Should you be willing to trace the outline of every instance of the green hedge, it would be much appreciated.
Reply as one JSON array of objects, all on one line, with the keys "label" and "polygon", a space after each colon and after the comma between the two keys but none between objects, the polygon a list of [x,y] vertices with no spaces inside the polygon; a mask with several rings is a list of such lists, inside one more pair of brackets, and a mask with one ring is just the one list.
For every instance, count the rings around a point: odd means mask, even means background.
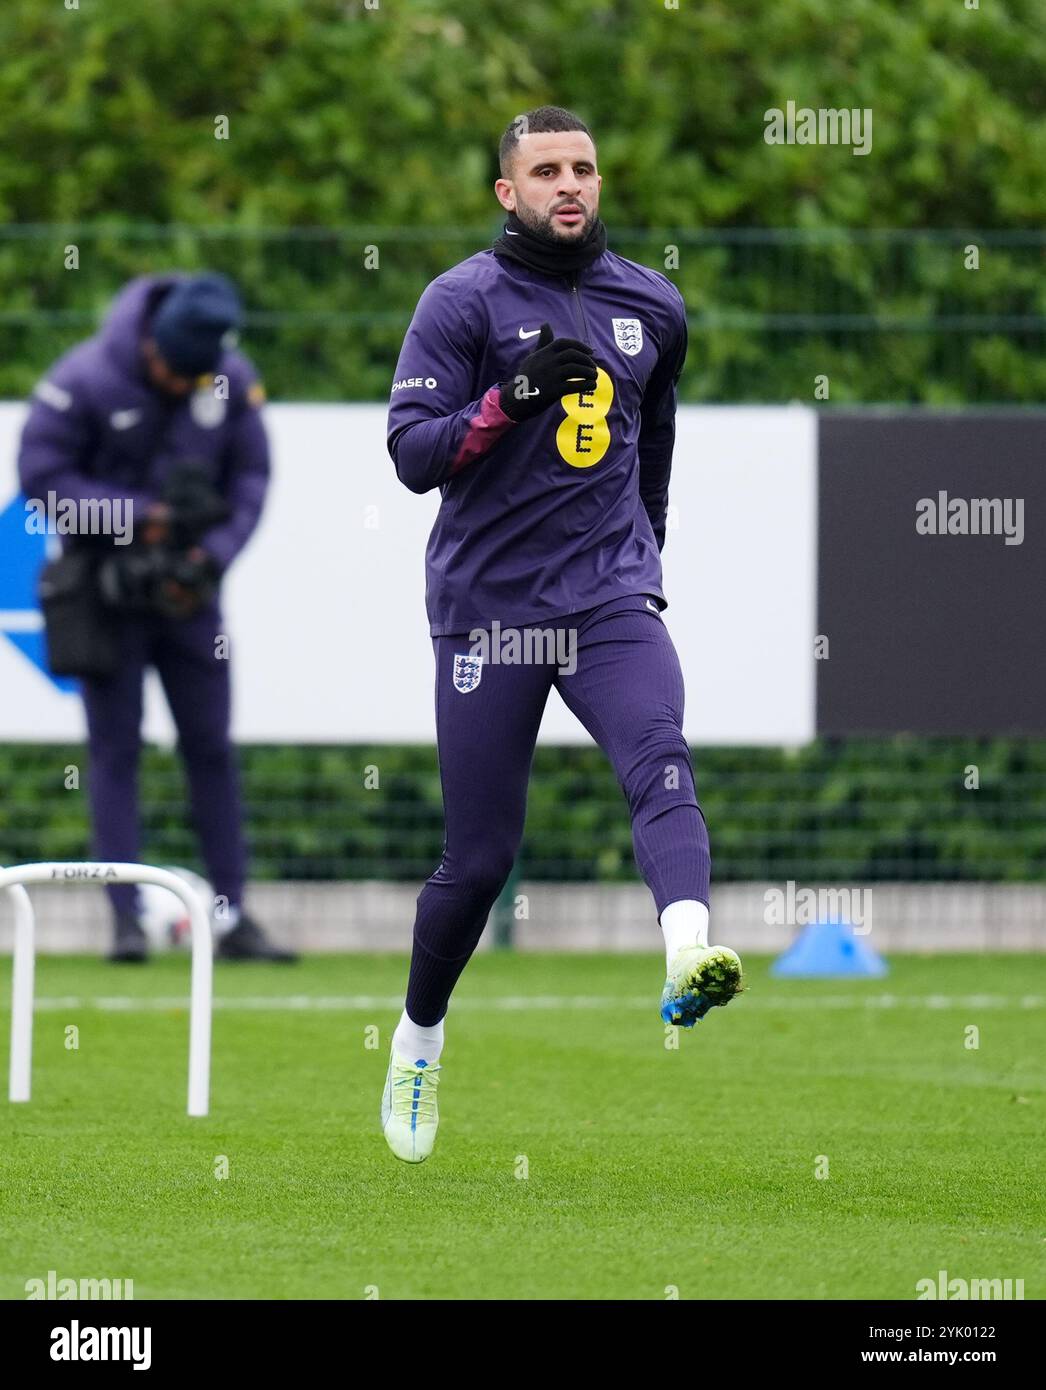
[{"label": "green hedge", "polygon": [[[619,4],[614,0],[380,0],[254,0],[240,8],[204,0],[80,0],[79,9],[9,0],[0,9],[0,229],[0,397],[23,396],[52,358],[87,332],[122,280],[145,269],[210,265],[238,275],[252,311],[246,341],[277,399],[385,399],[403,330],[418,295],[431,276],[488,243],[500,220],[492,191],[498,136],[517,113],[545,101],[568,104],[592,126],[604,178],[603,209],[615,250],[662,269],[666,245],[679,245],[679,268],[669,270],[689,305],[694,344],[681,391],[685,401],[812,401],[815,375],[830,375],[833,402],[1038,403],[1046,392],[1041,220],[1046,154],[1042,90],[1046,45],[1039,0],[991,0],[970,11],[958,0],[805,0]],[[763,139],[765,110],[797,105],[872,109],[872,152],[856,157],[847,146],[769,146]],[[882,237],[878,229],[939,229],[938,237]],[[969,240],[982,250],[978,271],[962,265]],[[791,228],[792,241],[737,235]],[[67,244],[80,247],[79,270],[63,268]],[[378,246],[380,270],[364,269],[364,248]],[[215,140],[215,117],[228,116],[229,139]]]},{"label": "green hedge", "polygon": [[[715,879],[940,880],[1026,881],[1046,879],[1046,740],[896,739],[888,740],[822,740],[801,749],[694,749],[700,796],[711,834]],[[441,793],[434,749],[428,746],[310,747],[244,746],[241,755],[255,877],[285,879],[423,879],[438,863],[442,847]],[[521,866],[529,877],[557,881],[626,881],[636,879],[625,803],[602,752],[588,747],[540,747],[536,753]],[[87,856],[85,752],[77,747],[0,745],[0,862]],[[143,759],[146,855],[157,861],[198,866],[178,766],[173,756],[150,748]],[[79,766],[81,790],[64,789],[69,765]],[[966,788],[968,766],[977,767],[978,789]]]}]

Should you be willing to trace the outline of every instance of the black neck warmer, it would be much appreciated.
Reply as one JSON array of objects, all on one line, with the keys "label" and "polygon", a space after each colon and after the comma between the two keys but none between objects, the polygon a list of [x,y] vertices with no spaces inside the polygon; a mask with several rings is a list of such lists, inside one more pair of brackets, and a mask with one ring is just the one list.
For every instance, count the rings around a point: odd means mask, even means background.
[{"label": "black neck warmer", "polygon": [[537,235],[523,224],[514,212],[509,211],[503,232],[493,243],[495,254],[512,259],[533,270],[552,275],[566,275],[586,267],[606,251],[607,235],[604,223],[598,217],[586,237],[574,244],[567,243]]}]

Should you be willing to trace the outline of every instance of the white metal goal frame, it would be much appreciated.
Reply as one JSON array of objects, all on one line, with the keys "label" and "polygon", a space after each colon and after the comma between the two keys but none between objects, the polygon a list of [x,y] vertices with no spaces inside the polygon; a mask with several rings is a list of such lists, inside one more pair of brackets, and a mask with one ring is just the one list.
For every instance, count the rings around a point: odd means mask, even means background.
[{"label": "white metal goal frame", "polygon": [[187,1113],[193,1117],[207,1116],[209,1107],[213,961],[213,944],[208,914],[198,894],[187,882],[168,870],[140,864],[72,861],[30,863],[0,869],[0,890],[6,890],[14,909],[14,930],[9,1102],[29,1102],[31,1095],[31,1079],[35,957],[35,915],[26,884],[153,884],[166,888],[179,897],[188,910],[191,926],[191,982]]}]

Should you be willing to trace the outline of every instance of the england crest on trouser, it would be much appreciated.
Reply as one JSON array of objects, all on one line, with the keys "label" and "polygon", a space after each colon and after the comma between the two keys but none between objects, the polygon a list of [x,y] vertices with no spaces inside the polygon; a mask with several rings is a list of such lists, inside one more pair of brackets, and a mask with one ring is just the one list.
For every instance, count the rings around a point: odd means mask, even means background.
[{"label": "england crest on trouser", "polygon": [[643,334],[641,322],[635,318],[613,318],[612,323],[617,347],[626,355],[638,355],[643,346]]},{"label": "england crest on trouser", "polygon": [[455,689],[461,693],[469,693],[477,688],[480,683],[482,671],[482,662],[481,658],[468,655],[455,654],[453,661],[453,682]]}]

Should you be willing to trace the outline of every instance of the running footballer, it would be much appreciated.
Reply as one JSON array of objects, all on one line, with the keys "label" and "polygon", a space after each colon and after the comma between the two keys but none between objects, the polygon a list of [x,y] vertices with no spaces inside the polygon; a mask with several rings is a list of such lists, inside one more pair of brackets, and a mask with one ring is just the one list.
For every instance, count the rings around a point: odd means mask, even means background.
[{"label": "running footballer", "polygon": [[[417,1163],[432,1153],[438,1121],[436,1097],[448,1002],[511,869],[522,835],[531,762],[543,710],[553,687],[610,758],[628,802],[637,864],[652,894],[665,941],[667,971],[660,1012],[666,1023],[689,1027],[741,989],[741,962],[729,947],[708,947],[709,845],[683,729],[684,688],[677,654],[664,623],[661,562],[675,426],[676,388],[688,346],[683,297],[666,277],[608,251],[594,141],[582,121],[562,108],[544,106],[514,120],[502,138],[495,192],[508,218],[496,243],[435,278],[419,301],[399,356],[388,420],[388,446],[401,482],[418,494],[438,487],[443,498],[427,549],[427,608],[436,662],[436,723],[446,825],[444,857],[419,894],[405,1007],[394,1035],[382,1106],[384,1137],[398,1158]],[[490,637],[540,632],[557,640],[515,644],[524,659],[488,661]]]}]

